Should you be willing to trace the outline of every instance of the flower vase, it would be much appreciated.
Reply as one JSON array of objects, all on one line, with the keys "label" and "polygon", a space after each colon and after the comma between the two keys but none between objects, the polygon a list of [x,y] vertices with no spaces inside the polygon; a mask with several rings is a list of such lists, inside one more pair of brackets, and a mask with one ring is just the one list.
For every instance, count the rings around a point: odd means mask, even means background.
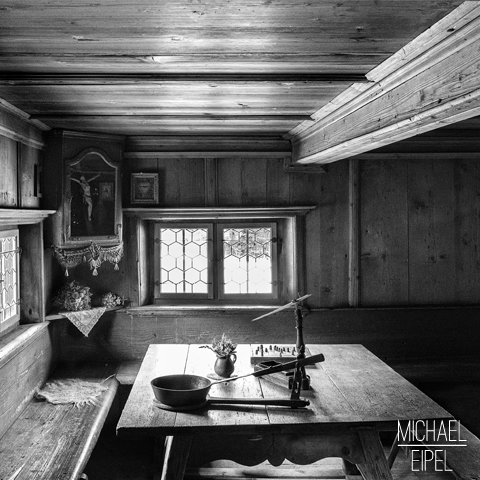
[{"label": "flower vase", "polygon": [[235,367],[235,363],[237,358],[235,354],[231,354],[224,356],[217,356],[214,366],[214,370],[217,375],[221,377],[226,378],[230,377],[234,371]]}]

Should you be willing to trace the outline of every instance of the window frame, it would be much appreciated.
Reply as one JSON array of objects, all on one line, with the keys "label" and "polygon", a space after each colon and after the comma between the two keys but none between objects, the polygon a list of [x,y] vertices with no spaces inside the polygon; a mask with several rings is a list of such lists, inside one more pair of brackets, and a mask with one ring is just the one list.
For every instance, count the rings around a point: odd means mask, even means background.
[{"label": "window frame", "polygon": [[[216,223],[216,235],[214,247],[216,250],[216,281],[215,285],[216,289],[216,297],[220,300],[249,300],[253,301],[264,300],[276,300],[278,297],[278,264],[280,260],[277,253],[278,233],[277,222],[273,221],[262,221],[246,221],[238,222],[234,221],[228,222],[223,221]],[[222,230],[226,228],[255,228],[255,226],[272,228],[271,252],[272,264],[272,292],[267,294],[226,294],[222,288],[224,284],[223,253],[223,234]]]},{"label": "window frame", "polygon": [[[242,218],[242,221],[220,219],[222,220],[179,222],[153,222],[153,236],[154,280],[153,299],[155,304],[171,303],[171,301],[178,301],[178,303],[213,303],[217,304],[226,303],[257,304],[267,301],[270,303],[278,299],[278,265],[279,261],[277,249],[278,222],[273,219],[252,219],[248,221]],[[255,228],[255,226],[266,226],[272,229],[272,242],[271,246],[272,262],[272,293],[264,294],[225,294],[222,289],[223,277],[223,237],[222,228]],[[159,231],[163,228],[207,228],[209,264],[208,271],[208,280],[209,290],[207,294],[184,293],[160,293],[161,267],[160,239]]]},{"label": "window frame", "polygon": [[[19,324],[21,314],[20,297],[21,292],[20,285],[21,276],[20,267],[20,237],[18,228],[11,228],[7,229],[0,229],[0,238],[12,237],[16,237],[16,298],[17,296],[16,305],[16,311],[14,315],[5,319],[3,317],[4,309],[0,310],[0,333],[10,329],[13,326]],[[0,295],[3,295],[3,287],[0,287]],[[2,258],[0,258],[0,262],[4,262]],[[2,256],[0,252],[0,257]],[[1,277],[0,281],[2,281]]]},{"label": "window frame", "polygon": [[[135,308],[151,312],[164,309],[179,310],[184,308],[193,309],[197,308],[202,311],[207,308],[250,308],[258,306],[279,306],[304,292],[306,273],[305,269],[306,237],[306,215],[318,207],[310,206],[254,207],[146,207],[124,208],[123,212],[126,217],[127,235],[129,239],[126,257],[133,287],[130,300],[130,309]],[[184,222],[199,221],[208,222],[214,219],[221,220],[226,219],[240,221],[247,221],[261,219],[265,221],[278,221],[281,257],[278,267],[278,300],[243,303],[239,300],[234,302],[217,300],[199,301],[184,299],[156,302],[154,296],[153,250],[154,246],[153,224],[157,222]]]},{"label": "window frame", "polygon": [[[154,224],[154,244],[153,248],[154,252],[153,256],[154,260],[154,295],[155,303],[159,300],[206,300],[214,298],[214,287],[213,280],[209,277],[212,271],[213,253],[213,225],[208,223],[202,222],[196,223],[192,222],[186,223],[170,223],[158,222]],[[194,228],[207,228],[207,247],[209,267],[208,268],[208,289],[207,293],[161,293],[160,289],[161,269],[160,236],[159,231],[163,228],[181,229]]]}]

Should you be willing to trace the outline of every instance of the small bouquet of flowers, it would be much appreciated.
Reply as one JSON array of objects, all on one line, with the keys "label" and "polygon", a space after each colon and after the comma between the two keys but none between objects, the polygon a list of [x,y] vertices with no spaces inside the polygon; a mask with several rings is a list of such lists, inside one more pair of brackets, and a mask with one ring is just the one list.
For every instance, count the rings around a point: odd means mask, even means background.
[{"label": "small bouquet of flowers", "polygon": [[122,305],[123,301],[123,299],[118,295],[112,292],[107,292],[109,293],[104,294],[101,299],[101,305],[107,308],[114,308],[114,307]]},{"label": "small bouquet of flowers", "polygon": [[226,337],[225,333],[223,333],[219,341],[215,337],[211,345],[204,345],[199,348],[207,348],[214,352],[218,357],[227,357],[232,354],[235,354],[237,345],[233,343],[230,338]]},{"label": "small bouquet of flowers", "polygon": [[77,311],[91,309],[91,297],[90,288],[82,285],[75,281],[68,283],[61,289],[53,300],[53,304],[62,310],[69,311]]}]

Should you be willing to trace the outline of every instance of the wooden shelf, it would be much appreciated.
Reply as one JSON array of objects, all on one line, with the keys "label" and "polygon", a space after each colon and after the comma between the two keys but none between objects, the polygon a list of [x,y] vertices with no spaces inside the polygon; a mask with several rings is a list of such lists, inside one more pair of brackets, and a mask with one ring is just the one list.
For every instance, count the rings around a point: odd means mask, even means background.
[{"label": "wooden shelf", "polygon": [[[46,315],[45,320],[48,321],[64,319],[68,318],[67,317],[60,313],[52,313],[48,315]],[[120,306],[118,307],[106,308],[105,313],[108,312],[116,311],[121,309],[125,307],[121,306]],[[95,308],[99,308],[97,307],[92,307]]]},{"label": "wooden shelf", "polygon": [[283,218],[294,217],[300,215],[305,215],[310,211],[316,208],[315,206],[295,206],[291,207],[213,207],[191,208],[128,208],[122,209],[125,215],[139,218],[145,220],[191,220],[195,219],[202,220],[220,219],[263,218]]},{"label": "wooden shelf", "polygon": [[57,211],[53,210],[27,209],[16,208],[14,209],[8,208],[0,208],[0,226],[5,225],[19,225],[34,224],[42,222],[46,218],[50,215],[54,214]]}]

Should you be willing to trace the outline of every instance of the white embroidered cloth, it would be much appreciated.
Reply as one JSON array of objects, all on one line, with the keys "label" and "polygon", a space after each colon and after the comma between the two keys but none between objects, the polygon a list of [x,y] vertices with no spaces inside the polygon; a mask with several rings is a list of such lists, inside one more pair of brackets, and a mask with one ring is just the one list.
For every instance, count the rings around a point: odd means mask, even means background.
[{"label": "white embroidered cloth", "polygon": [[106,307],[99,307],[97,308],[93,308],[88,310],[76,311],[61,312],[61,314],[68,318],[86,337],[98,321],[100,317],[105,313]]}]

